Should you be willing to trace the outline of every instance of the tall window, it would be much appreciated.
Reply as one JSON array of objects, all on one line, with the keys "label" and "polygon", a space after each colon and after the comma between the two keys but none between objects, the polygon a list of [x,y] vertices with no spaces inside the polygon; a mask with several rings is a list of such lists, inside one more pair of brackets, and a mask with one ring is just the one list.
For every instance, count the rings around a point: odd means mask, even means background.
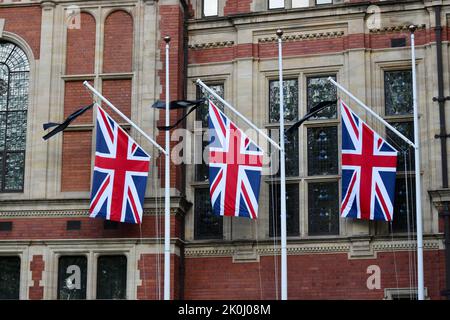
[{"label": "tall window", "polygon": [[[294,181],[286,185],[286,195],[287,205],[286,209],[287,221],[287,232],[288,236],[299,236],[299,181]],[[284,118],[286,122],[290,122],[295,121],[298,117],[298,91],[299,93],[298,79],[287,79],[283,81],[284,101]],[[276,80],[269,81],[269,128],[272,136],[279,141],[279,125],[280,115],[279,111],[280,91],[280,82]],[[286,176],[298,179],[299,173],[299,147],[298,132],[293,132],[285,136],[286,164]],[[272,237],[280,236],[280,186],[278,182],[274,182],[270,184],[269,213],[269,235]],[[279,170],[274,173],[274,178],[278,178],[280,174]]]},{"label": "tall window", "polygon": [[4,300],[8,299],[17,300],[19,299],[20,289],[20,257],[0,257],[0,300]]},{"label": "tall window", "polygon": [[212,16],[217,16],[218,14],[218,0],[203,0],[203,14],[205,17]]},{"label": "tall window", "polygon": [[[212,214],[212,209],[210,201],[208,180],[209,178],[209,167],[204,158],[204,155],[207,151],[208,141],[202,141],[201,158],[196,156],[195,177],[196,182],[201,184],[196,186],[195,192],[194,217],[194,235],[195,239],[223,239],[223,218]],[[196,121],[201,122],[201,129],[200,133],[203,138],[208,127],[208,105],[206,101],[204,106],[200,107],[196,112]],[[214,97],[198,88],[197,91],[197,99],[204,98],[208,98],[220,108],[223,110],[221,103],[217,101]],[[207,84],[208,86],[217,93],[220,97],[224,98],[224,83]],[[199,161],[203,162],[200,164],[197,162]]]},{"label": "tall window", "polygon": [[127,268],[127,256],[119,255],[117,256],[99,256],[97,264],[97,299],[126,299],[126,290]]},{"label": "tall window", "polygon": [[[338,132],[337,106],[333,105],[323,110],[313,118],[306,124],[307,130],[308,204],[308,234],[313,236],[324,235],[335,235],[339,234],[339,197],[337,176],[338,174]],[[312,76],[307,78],[307,106],[308,110],[323,101],[331,101],[336,100],[337,93],[335,88],[327,79],[329,75],[324,76]],[[332,78],[336,79],[334,74]]]},{"label": "tall window", "polygon": [[24,185],[25,152],[28,102],[29,84],[29,73],[30,69],[28,60],[24,52],[17,45],[7,42],[0,42],[0,192],[22,192]]},{"label": "tall window", "polygon": [[58,299],[65,300],[82,299],[86,299],[87,273],[87,258],[84,256],[64,256],[59,258],[58,275]]},{"label": "tall window", "polygon": [[298,8],[305,7],[309,7],[309,0],[292,0],[292,8]]},{"label": "tall window", "polygon": [[[413,231],[415,227],[414,187],[415,183],[413,172],[414,172],[414,152],[406,143],[388,129],[387,131],[388,142],[392,144],[399,152],[398,157],[396,189],[394,208],[394,215],[391,232],[402,232]],[[384,78],[385,100],[385,116],[386,120],[409,139],[414,142],[413,104],[412,83],[412,71],[409,69],[403,70],[384,71]]]},{"label": "tall window", "polygon": [[273,9],[284,8],[285,4],[285,0],[269,0],[269,9]]}]

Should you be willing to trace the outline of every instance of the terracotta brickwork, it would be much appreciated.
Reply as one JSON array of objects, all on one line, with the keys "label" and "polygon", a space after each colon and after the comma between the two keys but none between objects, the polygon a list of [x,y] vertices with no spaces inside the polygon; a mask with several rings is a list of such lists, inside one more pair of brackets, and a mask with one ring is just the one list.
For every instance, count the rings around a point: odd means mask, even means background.
[{"label": "terracotta brickwork", "polygon": [[29,289],[29,297],[27,297],[31,300],[42,300],[44,296],[44,289],[40,284],[45,266],[45,262],[43,260],[43,256],[41,255],[34,255],[32,260],[30,264],[30,270],[32,274],[31,278],[33,282],[33,287],[32,285]]}]

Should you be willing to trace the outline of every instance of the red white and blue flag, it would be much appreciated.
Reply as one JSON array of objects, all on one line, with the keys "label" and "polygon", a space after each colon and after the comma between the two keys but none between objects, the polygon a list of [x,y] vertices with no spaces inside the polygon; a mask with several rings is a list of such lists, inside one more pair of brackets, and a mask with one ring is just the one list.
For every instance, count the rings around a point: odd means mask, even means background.
[{"label": "red white and blue flag", "polygon": [[346,105],[340,100],[342,116],[342,196],[341,213],[342,217],[372,220],[392,221],[393,217],[395,187],[397,160],[397,151],[364,122]]},{"label": "red white and blue flag", "polygon": [[215,215],[225,216],[248,217],[246,218],[256,219],[258,214],[258,203],[263,157],[263,153],[260,148],[251,140],[209,100],[209,134],[210,138],[209,151],[209,171],[210,193],[212,208]]},{"label": "red white and blue flag", "polygon": [[99,105],[97,108],[96,150],[90,209],[90,217],[95,218],[101,218],[113,221],[139,224],[142,222],[143,206],[150,161],[150,156],[115,122]]}]

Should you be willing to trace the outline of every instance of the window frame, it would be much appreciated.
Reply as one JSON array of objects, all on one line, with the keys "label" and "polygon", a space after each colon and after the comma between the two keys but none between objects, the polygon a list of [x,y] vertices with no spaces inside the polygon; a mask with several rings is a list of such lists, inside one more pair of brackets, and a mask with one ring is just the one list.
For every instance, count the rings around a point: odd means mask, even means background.
[{"label": "window frame", "polygon": [[[5,114],[5,126],[4,137],[0,137],[0,139],[4,139],[4,149],[0,151],[1,158],[0,185],[0,194],[23,194],[25,191],[25,179],[26,175],[25,173],[27,166],[27,155],[28,127],[29,122],[28,119],[31,102],[31,97],[30,93],[32,89],[31,78],[31,61],[25,50],[17,43],[7,40],[0,40],[0,44],[9,44],[13,47],[5,62],[0,63],[6,67],[8,71],[8,76],[6,98],[6,105],[5,110],[0,111],[0,114]],[[24,137],[24,150],[8,150],[6,145],[8,129],[8,116],[12,113],[21,113],[21,112],[25,113],[24,117],[26,122]],[[10,102],[11,75],[21,73],[26,74],[27,78],[27,92],[22,96],[26,98],[27,104],[26,109],[9,110]],[[20,178],[22,182],[20,189],[11,189],[9,190],[5,189],[6,183],[6,162],[7,156],[12,154],[21,154],[23,158],[23,165],[21,169],[21,174]],[[11,66],[6,63],[16,50],[17,54],[23,57],[26,64],[21,67],[20,70],[15,71],[11,71]]]},{"label": "window frame", "polygon": [[271,8],[271,0],[267,0],[267,6],[268,10],[280,10],[285,9],[287,8],[286,4],[286,0],[282,0],[283,2],[283,6],[279,7]]},{"label": "window frame", "polygon": [[[383,90],[382,99],[382,109],[381,113],[384,119],[389,123],[412,123],[413,129],[414,131],[414,117],[413,113],[402,114],[398,115],[387,115],[387,101],[386,78],[386,72],[408,71],[412,72],[410,65],[398,64],[391,65],[381,66],[380,70],[381,72],[381,77],[380,77]],[[409,189],[414,188],[414,186],[410,186],[411,183],[414,183],[414,176],[415,172],[413,168],[405,173],[403,169],[397,166],[396,189],[397,191],[397,182],[400,180],[409,180]],[[400,230],[396,231],[393,222],[393,220],[385,230],[387,229],[388,234],[393,235],[403,235],[408,234],[411,230]],[[410,216],[414,218],[416,213],[415,214],[415,210],[410,212]],[[390,129],[386,128],[385,133],[386,137]],[[403,152],[399,151],[399,157],[403,157]],[[410,155],[414,158],[414,154],[410,151]],[[415,209],[415,203],[413,203],[413,209]],[[396,216],[394,211],[394,220]]]}]

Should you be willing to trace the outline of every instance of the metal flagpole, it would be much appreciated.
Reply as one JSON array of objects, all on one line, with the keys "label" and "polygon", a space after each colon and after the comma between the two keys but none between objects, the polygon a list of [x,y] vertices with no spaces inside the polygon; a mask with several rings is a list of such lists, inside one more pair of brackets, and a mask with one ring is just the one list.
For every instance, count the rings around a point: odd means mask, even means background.
[{"label": "metal flagpole", "polygon": [[98,97],[104,102],[114,111],[120,116],[135,129],[140,133],[151,143],[156,147],[162,152],[166,155],[166,153],[165,149],[161,146],[153,139],[149,136],[138,126],[126,116],[108,100],[93,87],[86,81],[82,84],[92,92],[92,93]]},{"label": "metal flagpole", "polygon": [[[164,300],[170,300],[170,132],[168,129],[165,134],[165,146],[166,150],[165,159],[165,239],[164,241],[165,245],[164,254]],[[166,43],[166,80],[165,98],[166,100],[166,116],[165,123],[166,127],[170,127],[170,112],[169,108],[170,102],[169,69],[169,45],[171,38],[167,36],[163,38]]]},{"label": "metal flagpole", "polygon": [[281,300],[288,300],[287,289],[287,237],[286,214],[286,191],[285,168],[285,141],[284,118],[284,98],[283,75],[282,52],[282,38],[283,32],[280,28],[276,33],[278,37],[279,61],[279,79],[280,101],[280,148],[281,146],[280,155],[280,175],[281,179],[280,184],[280,197],[281,203],[280,207],[281,211],[281,267]]},{"label": "metal flagpole", "polygon": [[417,28],[414,24],[409,27],[411,34],[411,43],[412,65],[413,91],[414,126],[415,160],[415,184],[416,202],[417,246],[417,263],[418,285],[418,300],[424,300],[424,281],[423,258],[423,235],[422,214],[421,191],[420,159],[420,142],[419,119],[417,99],[416,63],[415,48],[415,37],[414,33]]}]

